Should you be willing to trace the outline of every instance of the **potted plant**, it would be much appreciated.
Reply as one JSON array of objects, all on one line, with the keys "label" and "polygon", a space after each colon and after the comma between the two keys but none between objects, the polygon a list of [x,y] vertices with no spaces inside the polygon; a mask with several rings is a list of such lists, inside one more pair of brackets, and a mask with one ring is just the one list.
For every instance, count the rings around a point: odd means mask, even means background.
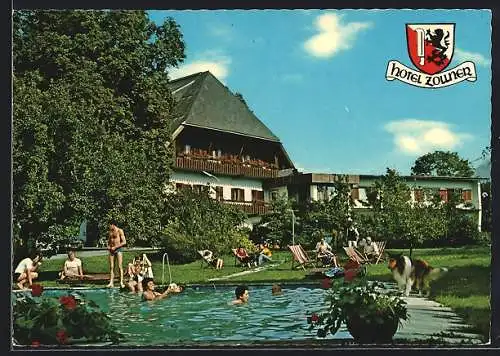
[{"label": "potted plant", "polygon": [[381,282],[369,282],[364,278],[358,278],[351,280],[346,278],[342,280],[334,280],[326,297],[329,306],[326,312],[319,314],[314,313],[307,318],[311,330],[317,328],[317,335],[324,338],[328,332],[335,334],[343,323],[357,343],[390,343],[402,320],[408,320],[406,302],[396,294],[387,290]]},{"label": "potted plant", "polygon": [[59,297],[53,296],[43,296],[43,286],[34,283],[31,290],[31,294],[23,292],[13,295],[13,336],[15,344],[36,347],[42,345],[59,345],[83,343],[88,344],[99,342],[105,342],[118,343],[123,336],[116,331],[109,318],[105,313],[101,311],[96,303],[90,300],[84,300],[81,294],[73,292]]}]

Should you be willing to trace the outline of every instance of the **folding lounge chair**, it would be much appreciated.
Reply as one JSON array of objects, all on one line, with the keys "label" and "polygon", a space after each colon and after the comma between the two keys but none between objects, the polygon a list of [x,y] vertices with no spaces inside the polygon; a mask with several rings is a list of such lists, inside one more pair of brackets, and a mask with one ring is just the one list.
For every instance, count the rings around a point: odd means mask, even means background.
[{"label": "folding lounge chair", "polygon": [[206,264],[206,267],[210,267],[211,266],[209,262],[205,259],[203,253],[205,251],[201,250],[196,251],[198,252],[198,253],[201,257],[201,268],[203,268]]},{"label": "folding lounge chair", "polygon": [[375,261],[375,264],[379,264],[378,263],[382,258],[385,251],[386,243],[386,241],[378,241],[380,242],[375,242],[376,246],[377,245],[378,250],[378,254]]},{"label": "folding lounge chair", "polygon": [[304,271],[306,266],[311,265],[315,268],[315,261],[310,259],[306,252],[305,251],[300,244],[298,245],[289,245],[288,247],[290,250],[293,256],[292,263],[292,270],[294,267],[295,262],[297,262],[299,267],[303,267]]},{"label": "folding lounge chair", "polygon": [[369,261],[367,258],[362,255],[353,247],[344,247],[345,252],[346,254],[349,258],[350,259],[360,264],[368,263]]},{"label": "folding lounge chair", "polygon": [[[237,266],[239,261],[241,266],[249,267],[242,262],[241,257],[237,254],[237,250],[239,249],[232,249],[232,251],[235,257],[235,266]],[[243,249],[245,253],[246,257],[248,257],[251,261],[251,257],[246,250],[247,249]],[[249,262],[252,263],[252,262],[253,261]]]}]

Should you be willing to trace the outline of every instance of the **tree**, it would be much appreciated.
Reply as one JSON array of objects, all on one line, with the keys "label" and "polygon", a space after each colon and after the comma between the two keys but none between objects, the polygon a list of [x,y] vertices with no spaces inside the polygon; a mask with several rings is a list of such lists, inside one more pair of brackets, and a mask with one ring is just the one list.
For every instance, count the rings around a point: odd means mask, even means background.
[{"label": "tree", "polygon": [[345,237],[345,233],[348,227],[348,219],[351,213],[352,201],[350,198],[350,188],[347,182],[347,177],[343,176],[339,176],[337,180],[333,183],[332,192],[327,201],[317,201],[307,202],[299,207],[299,215],[303,221],[303,232],[312,237],[314,236],[317,239],[311,243],[317,243],[318,235],[331,234],[335,239],[334,245],[342,242],[347,243],[347,241],[338,241],[341,235]]},{"label": "tree", "polygon": [[285,246],[292,243],[293,238],[300,242],[299,218],[295,214],[293,211],[295,204],[293,200],[287,199],[285,195],[281,195],[270,203],[270,212],[263,216],[261,222],[254,229],[255,231],[253,235],[258,235],[257,238],[280,243],[280,246]]},{"label": "tree", "polygon": [[243,212],[234,206],[226,205],[210,197],[209,192],[209,186],[199,193],[187,189],[183,189],[170,195],[165,204],[165,215],[163,216],[161,233],[157,236],[153,237],[151,243],[164,248],[169,254],[169,258],[175,261],[190,262],[200,257],[195,251],[199,250],[208,249],[218,255],[225,254],[233,248],[243,245],[247,248],[251,245],[246,232],[242,225],[246,216]]},{"label": "tree", "polygon": [[[438,238],[444,235],[447,226],[444,218],[443,211],[435,198],[426,202],[413,202],[411,198],[411,189],[399,175],[396,171],[388,168],[386,174],[376,181],[374,190],[378,193],[369,196],[370,202],[373,208],[373,216],[367,220],[374,224],[372,228],[378,237],[398,243],[403,243],[409,248],[411,257],[414,248],[422,245],[426,239],[434,238]],[[431,192],[427,192],[428,197],[432,197]]]},{"label": "tree", "polygon": [[474,174],[474,170],[469,161],[459,157],[458,153],[454,152],[435,151],[435,152],[426,154],[416,159],[414,165],[411,169],[412,175],[432,175],[443,176],[466,177],[472,177]]},{"label": "tree", "polygon": [[17,247],[23,246],[45,234],[61,234],[69,228],[76,231],[81,220],[86,219],[98,223],[103,234],[111,218],[125,229],[129,243],[139,240],[146,241],[160,231],[164,200],[163,188],[170,171],[172,153],[167,144],[170,138],[169,129],[174,102],[167,85],[169,68],[184,60],[184,45],[178,25],[169,17],[161,26],[151,22],[145,11],[15,11],[13,15],[13,90],[14,96],[13,118],[13,214]]}]

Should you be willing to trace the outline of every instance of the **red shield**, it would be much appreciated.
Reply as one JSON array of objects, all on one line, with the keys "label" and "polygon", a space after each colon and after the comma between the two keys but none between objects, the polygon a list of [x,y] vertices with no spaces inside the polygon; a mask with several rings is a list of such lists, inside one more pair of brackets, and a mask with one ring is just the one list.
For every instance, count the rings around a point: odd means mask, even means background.
[{"label": "red shield", "polygon": [[451,61],[454,50],[454,36],[455,24],[407,24],[406,27],[408,51],[412,63],[421,71],[427,74],[433,75],[442,71],[448,66]]}]

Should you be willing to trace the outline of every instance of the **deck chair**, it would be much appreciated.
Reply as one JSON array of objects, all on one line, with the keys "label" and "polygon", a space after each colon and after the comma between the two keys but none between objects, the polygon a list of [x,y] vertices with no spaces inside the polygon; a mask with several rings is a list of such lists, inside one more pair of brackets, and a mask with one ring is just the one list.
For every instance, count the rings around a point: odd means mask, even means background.
[{"label": "deck chair", "polygon": [[[233,254],[235,257],[235,266],[239,265],[238,264],[238,263],[242,266],[249,267],[246,265],[245,264],[237,253],[237,250],[239,249],[232,249]],[[247,249],[243,249],[245,252],[247,258],[248,256],[250,263],[251,265],[252,263],[252,256],[245,250]]]},{"label": "deck chair", "polygon": [[369,263],[369,260],[362,254],[353,247],[344,247],[345,252],[349,259],[361,264]]},{"label": "deck chair", "polygon": [[305,267],[309,265],[316,267],[315,261],[309,258],[309,257],[306,252],[302,247],[300,244],[298,245],[289,245],[288,247],[291,252],[293,256],[292,263],[292,270],[294,267],[295,262],[297,262],[299,266],[303,268],[305,271]]},{"label": "deck chair", "polygon": [[378,263],[382,258],[384,254],[386,245],[386,241],[379,241],[374,243],[378,246],[378,254],[375,261],[375,264],[379,264]]},{"label": "deck chair", "polygon": [[[204,250],[199,250],[197,251],[201,258],[201,268],[206,267],[214,267],[214,266],[211,262],[206,259],[203,253],[206,251]],[[212,255],[212,259],[217,258]]]}]

